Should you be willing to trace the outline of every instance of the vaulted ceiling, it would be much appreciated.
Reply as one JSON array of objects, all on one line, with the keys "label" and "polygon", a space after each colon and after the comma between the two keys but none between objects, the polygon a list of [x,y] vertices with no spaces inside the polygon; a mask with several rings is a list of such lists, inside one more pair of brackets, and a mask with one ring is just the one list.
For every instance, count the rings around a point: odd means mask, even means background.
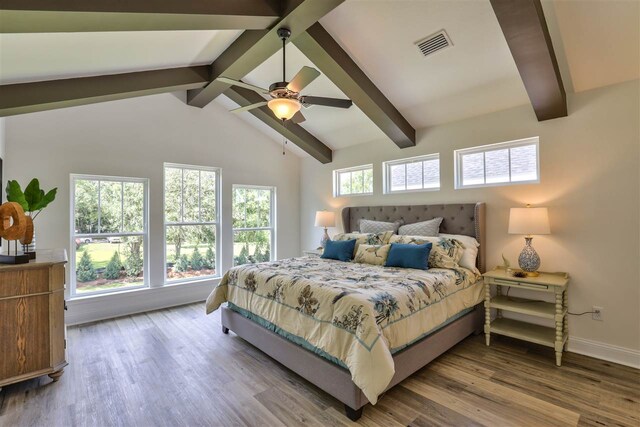
[{"label": "vaulted ceiling", "polygon": [[[396,135],[402,140],[403,119],[414,130],[533,102],[512,41],[508,36],[509,4],[499,0],[456,1],[444,0],[339,0],[320,15],[319,23],[364,77],[378,89],[382,98],[369,94],[371,99],[358,98],[350,109],[344,110],[315,106],[302,110],[307,119],[300,129],[332,150]],[[139,18],[144,11],[128,11],[124,19],[71,22],[72,32],[65,32],[58,19],[49,12],[35,21],[44,32],[23,32],[10,11],[0,9],[0,85],[94,76],[115,75],[149,70],[182,69],[181,75],[159,76],[170,90],[190,90],[190,100],[207,84],[206,68],[184,68],[214,64],[211,72],[222,53],[242,39],[244,27],[259,40],[278,24],[279,16],[288,11],[278,10],[278,1],[265,0],[263,7],[252,16],[214,16],[208,11],[197,10],[201,15],[184,15],[179,19],[143,20],[145,26],[137,28],[132,16]],[[542,7],[562,78],[566,91],[582,91],[640,77],[640,1],[584,1],[542,0]],[[331,60],[312,48],[313,36],[304,43],[294,37],[287,47],[287,79],[292,77],[304,65],[327,71],[303,90],[305,94],[343,98],[359,93],[332,73]],[[281,52],[270,45],[259,53],[270,52],[258,63],[234,77],[264,87],[281,78]],[[444,28],[454,45],[425,58],[414,43]],[[240,113],[243,119],[281,144],[281,132],[249,113]],[[215,97],[215,101],[233,109],[237,104],[224,95]],[[144,95],[164,91],[151,87],[134,93]],[[235,7],[240,8],[252,0],[237,0]],[[536,4],[535,0],[518,0],[511,3]],[[281,4],[305,4],[301,0]],[[80,25],[95,25],[89,31]],[[310,151],[294,150],[302,155]],[[402,119],[392,120],[396,113]]]}]

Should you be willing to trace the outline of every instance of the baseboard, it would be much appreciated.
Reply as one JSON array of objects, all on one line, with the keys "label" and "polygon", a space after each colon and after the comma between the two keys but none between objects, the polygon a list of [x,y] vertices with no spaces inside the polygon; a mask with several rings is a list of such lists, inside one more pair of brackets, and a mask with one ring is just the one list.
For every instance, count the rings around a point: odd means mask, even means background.
[{"label": "baseboard", "polygon": [[125,292],[69,300],[67,304],[68,310],[64,320],[67,325],[75,325],[159,309],[182,305],[195,302],[204,301],[219,281],[219,279],[201,281],[134,290]]},{"label": "baseboard", "polygon": [[635,368],[640,369],[640,351],[586,339],[574,337],[570,337],[567,350],[576,353],[628,366]]}]

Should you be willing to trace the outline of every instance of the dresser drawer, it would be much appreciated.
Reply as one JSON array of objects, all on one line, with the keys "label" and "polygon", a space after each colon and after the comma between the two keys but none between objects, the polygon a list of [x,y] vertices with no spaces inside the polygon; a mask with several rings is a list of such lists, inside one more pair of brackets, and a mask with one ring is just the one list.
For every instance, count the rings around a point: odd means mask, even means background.
[{"label": "dresser drawer", "polygon": [[34,294],[49,292],[49,266],[39,268],[17,269],[8,269],[4,271],[0,271],[0,298]]}]

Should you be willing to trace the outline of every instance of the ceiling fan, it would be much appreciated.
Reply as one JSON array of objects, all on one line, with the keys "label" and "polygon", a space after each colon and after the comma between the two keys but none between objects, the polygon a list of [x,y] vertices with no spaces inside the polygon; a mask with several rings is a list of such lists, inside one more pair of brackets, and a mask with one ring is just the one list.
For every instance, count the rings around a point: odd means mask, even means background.
[{"label": "ceiling fan", "polygon": [[282,41],[283,59],[283,72],[282,81],[273,83],[266,89],[237,80],[219,76],[216,80],[229,84],[252,90],[262,95],[269,95],[272,99],[231,110],[233,112],[243,112],[267,105],[272,111],[276,117],[284,122],[290,120],[296,124],[306,120],[300,111],[302,106],[306,107],[316,105],[343,108],[348,108],[352,105],[352,101],[348,99],[342,99],[304,95],[299,94],[303,89],[320,75],[319,71],[314,68],[305,66],[298,72],[290,82],[286,81],[285,71],[286,61],[286,40],[291,36],[291,31],[287,28],[279,28],[277,34]]}]

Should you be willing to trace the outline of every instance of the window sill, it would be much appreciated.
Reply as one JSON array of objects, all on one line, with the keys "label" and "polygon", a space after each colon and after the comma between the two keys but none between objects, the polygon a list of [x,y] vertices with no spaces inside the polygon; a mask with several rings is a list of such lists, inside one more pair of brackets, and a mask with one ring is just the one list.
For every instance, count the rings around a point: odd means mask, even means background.
[{"label": "window sill", "polygon": [[154,286],[104,294],[75,297],[68,301],[68,312],[65,319],[66,324],[71,325],[80,324],[164,308],[197,302],[204,301],[219,282],[220,278],[185,282],[178,284],[170,284],[163,286]]},{"label": "window sill", "polygon": [[428,188],[414,189],[404,190],[386,191],[382,194],[386,195],[401,194],[409,193],[428,192],[435,192],[440,191],[440,187],[436,188]]},{"label": "window sill", "polygon": [[197,284],[203,282],[207,282],[216,280],[220,280],[222,276],[218,275],[214,275],[212,276],[201,277],[193,278],[187,278],[168,281],[165,280],[164,284],[161,287],[175,286],[178,285]]}]

